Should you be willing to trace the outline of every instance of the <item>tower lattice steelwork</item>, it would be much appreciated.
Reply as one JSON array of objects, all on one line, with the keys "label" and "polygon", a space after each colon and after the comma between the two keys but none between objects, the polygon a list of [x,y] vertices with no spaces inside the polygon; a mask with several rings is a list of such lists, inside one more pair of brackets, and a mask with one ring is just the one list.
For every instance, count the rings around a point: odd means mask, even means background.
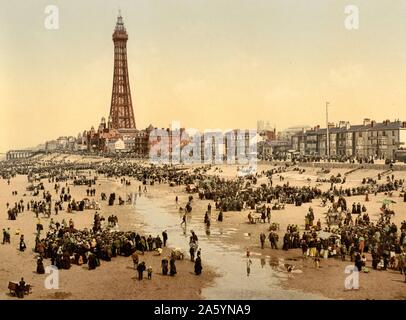
[{"label": "tower lattice steelwork", "polygon": [[135,129],[136,127],[132,105],[131,92],[129,82],[127,56],[127,51],[126,44],[128,39],[128,35],[126,31],[121,14],[120,12],[119,14],[113,35],[114,49],[114,68],[113,83],[111,104],[109,121],[112,128],[117,129]]}]

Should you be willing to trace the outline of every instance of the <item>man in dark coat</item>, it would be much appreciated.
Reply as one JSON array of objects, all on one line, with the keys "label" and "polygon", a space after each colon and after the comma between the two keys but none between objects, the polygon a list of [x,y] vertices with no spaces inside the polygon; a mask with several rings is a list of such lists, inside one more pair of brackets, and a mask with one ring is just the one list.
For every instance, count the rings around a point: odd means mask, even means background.
[{"label": "man in dark coat", "polygon": [[26,282],[25,284],[24,278],[21,278],[21,280],[18,285],[16,289],[16,296],[19,298],[24,298],[25,288]]},{"label": "man in dark coat", "polygon": [[167,231],[166,230],[162,232],[163,242],[163,246],[166,247],[166,243],[168,239]]},{"label": "man in dark coat", "polygon": [[264,249],[264,245],[266,237],[264,233],[261,233],[260,235],[261,249]]},{"label": "man in dark coat", "polygon": [[142,263],[138,264],[137,268],[138,274],[138,280],[142,280],[143,278],[143,273],[145,270],[146,269],[145,262],[140,262]]}]

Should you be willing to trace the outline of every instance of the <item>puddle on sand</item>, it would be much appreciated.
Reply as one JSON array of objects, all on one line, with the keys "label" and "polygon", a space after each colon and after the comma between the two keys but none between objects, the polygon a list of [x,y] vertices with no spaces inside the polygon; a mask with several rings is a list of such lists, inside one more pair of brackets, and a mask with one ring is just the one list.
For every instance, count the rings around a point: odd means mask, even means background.
[{"label": "puddle on sand", "polygon": [[[215,278],[213,285],[202,290],[202,296],[207,299],[323,299],[322,296],[290,290],[282,289],[279,284],[282,278],[287,278],[287,274],[276,270],[280,261],[267,258],[268,264],[259,258],[251,257],[251,265],[238,245],[226,245],[222,243],[219,230],[213,227],[209,236],[206,233],[206,229],[203,223],[195,222],[191,218],[185,230],[180,225],[179,213],[175,210],[168,210],[158,198],[140,197],[134,206],[136,213],[136,219],[143,222],[145,232],[154,235],[161,234],[162,230],[167,230],[169,237],[168,242],[169,246],[182,248],[188,254],[190,230],[194,230],[199,239],[199,246],[202,251],[202,258],[203,266],[208,265],[221,275]],[[227,232],[233,233],[236,229],[222,229],[223,234]]]}]

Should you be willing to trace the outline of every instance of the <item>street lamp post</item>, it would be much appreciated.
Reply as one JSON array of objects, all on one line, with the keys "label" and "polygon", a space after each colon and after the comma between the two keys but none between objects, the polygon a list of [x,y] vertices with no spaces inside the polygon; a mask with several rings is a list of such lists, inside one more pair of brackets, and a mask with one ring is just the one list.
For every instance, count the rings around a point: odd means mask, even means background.
[{"label": "street lamp post", "polygon": [[326,146],[327,148],[327,152],[326,152],[328,159],[330,156],[330,142],[329,131],[329,127],[328,112],[329,102],[326,102],[326,120],[327,138],[326,136],[327,142]]}]

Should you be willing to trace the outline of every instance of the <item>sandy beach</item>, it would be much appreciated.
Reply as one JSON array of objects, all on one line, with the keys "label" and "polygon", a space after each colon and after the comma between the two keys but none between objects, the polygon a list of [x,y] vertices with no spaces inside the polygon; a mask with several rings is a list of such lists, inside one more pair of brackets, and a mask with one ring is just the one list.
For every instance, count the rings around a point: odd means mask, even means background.
[{"label": "sandy beach", "polygon": [[[214,272],[204,266],[204,273],[199,277],[193,274],[193,263],[186,259],[176,263],[178,273],[175,277],[163,276],[160,271],[161,259],[170,255],[170,248],[165,248],[160,258],[149,252],[140,257],[140,261],[145,261],[147,266],[152,266],[154,272],[151,280],[138,281],[131,257],[121,257],[113,258],[111,262],[103,262],[99,269],[88,271],[87,265],[79,266],[74,265],[68,270],[60,270],[59,290],[47,290],[44,286],[44,281],[48,274],[40,275],[36,274],[36,259],[37,255],[33,250],[35,239],[36,220],[34,212],[20,213],[16,221],[8,221],[6,213],[1,216],[0,228],[10,227],[11,233],[11,245],[0,245],[0,254],[2,258],[0,264],[0,281],[3,285],[1,299],[16,299],[8,294],[7,286],[9,281],[19,281],[22,276],[25,281],[33,286],[33,293],[25,297],[29,299],[154,299],[158,297],[162,299],[200,299],[201,287],[209,285],[214,276]],[[8,186],[6,180],[0,180],[0,206],[6,209],[6,202],[12,204],[21,198],[25,200],[33,198],[39,199],[42,197],[30,197],[26,190],[27,178],[23,176],[16,176]],[[107,216],[114,213],[118,217],[120,230],[126,231],[133,230],[143,233],[142,227],[136,217],[136,213],[131,206],[120,206],[108,207],[106,202],[101,202],[100,214]],[[77,229],[91,228],[93,222],[94,210],[86,210],[79,213],[67,213],[63,211],[56,216],[52,213],[52,217],[56,223],[72,218]],[[120,192],[120,185],[115,179],[111,181],[102,181],[96,187],[99,192]],[[70,186],[73,199],[83,199],[86,195],[86,186]],[[18,251],[19,237],[16,233],[18,229],[20,234],[24,234],[27,247],[25,252]],[[46,231],[50,220],[39,215]],[[52,189],[51,185],[44,180],[46,190]],[[17,190],[17,196],[10,196],[13,190]],[[44,266],[51,265],[50,260],[45,260]],[[169,237],[168,246],[171,247],[171,242]]]},{"label": "sandy beach", "polygon": [[[115,192],[123,197],[138,190],[139,182],[130,178],[131,186],[123,186],[118,179],[99,176],[96,186],[97,192],[95,199],[101,203],[100,214],[106,217],[112,214],[117,215],[120,230],[136,230],[141,233],[156,235],[168,228],[169,248],[182,248],[186,253],[186,259],[177,262],[178,274],[174,277],[162,276],[160,270],[161,257],[148,253],[139,259],[154,269],[152,280],[137,281],[131,258],[118,257],[109,262],[103,262],[100,268],[88,272],[87,266],[74,266],[69,270],[60,270],[59,290],[46,290],[43,284],[47,275],[36,275],[36,255],[34,251],[36,218],[33,212],[20,213],[15,221],[7,221],[6,202],[12,204],[20,200],[41,199],[42,193],[35,198],[25,189],[28,184],[26,176],[16,176],[8,186],[7,180],[0,180],[0,208],[4,208],[0,220],[0,228],[11,227],[11,245],[0,245],[0,281],[3,285],[1,299],[16,299],[8,294],[7,285],[9,281],[17,281],[22,277],[33,286],[33,293],[25,297],[29,299],[209,299],[213,298],[282,299],[406,299],[406,286],[403,275],[394,270],[382,271],[373,270],[369,273],[360,275],[360,288],[356,290],[345,290],[345,267],[354,263],[334,258],[322,259],[317,270],[312,259],[303,259],[301,249],[292,249],[288,251],[270,249],[269,240],[261,250],[259,239],[260,232],[268,233],[269,223],[249,224],[247,217],[249,210],[238,212],[224,212],[224,222],[216,221],[218,211],[212,211],[210,233],[204,227],[203,219],[209,200],[199,200],[197,194],[193,195],[193,210],[187,217],[187,227],[184,231],[180,226],[181,218],[174,197],[179,197],[179,205],[184,206],[189,196],[185,191],[185,186],[170,187],[165,184],[148,185],[148,192],[140,197],[135,204],[109,207],[106,202],[100,201],[100,192]],[[322,206],[319,198],[310,203],[300,206],[286,205],[285,210],[273,210],[271,221],[279,224],[279,248],[288,224],[297,224],[302,232],[304,228],[304,217],[310,206],[314,209],[315,221],[320,218],[324,227],[327,208]],[[286,180],[273,179],[275,184],[288,183],[293,186],[315,185],[322,190],[327,190],[331,184],[316,182],[317,177],[324,178],[339,174],[344,175],[349,169],[333,169],[327,174],[320,173],[320,168],[305,168],[305,173],[289,170],[281,174]],[[197,277],[193,272],[193,263],[189,261],[188,240],[190,230],[196,230],[202,250],[203,274]],[[381,202],[389,196],[382,193],[376,196],[370,195],[370,202],[365,202],[365,196],[354,196],[347,199],[349,207],[353,202],[365,204],[372,222],[379,218]],[[56,216],[52,213],[54,221],[73,219],[77,229],[90,228],[93,220],[94,210],[73,213],[61,212]],[[38,161],[62,161],[76,163],[94,161],[101,163],[109,159],[62,155],[39,156]],[[368,170],[356,170],[347,176],[346,186],[359,186],[364,177],[376,178],[382,170]],[[406,219],[406,205],[395,191],[391,199],[397,202],[392,207],[396,213],[393,220],[398,226]],[[213,168],[208,173],[233,179],[237,172],[237,166],[217,166],[220,170]],[[79,200],[86,197],[86,186],[74,186],[69,182],[72,198]],[[27,250],[23,252],[18,251],[19,236],[16,230],[25,235]],[[246,269],[246,250],[251,252],[252,266],[249,273]],[[295,272],[289,273],[281,267],[285,262],[294,265]],[[406,179],[406,171],[394,171],[395,179]],[[257,173],[274,167],[270,164],[258,164]],[[52,183],[43,180],[46,190],[52,190]],[[41,218],[45,228],[48,229],[49,219]],[[267,177],[261,176],[257,184],[266,183]],[[367,266],[371,266],[371,256],[367,254]],[[165,249],[162,255],[167,256],[171,249]],[[11,196],[15,189],[18,196]],[[45,266],[51,262],[45,259]]]}]

